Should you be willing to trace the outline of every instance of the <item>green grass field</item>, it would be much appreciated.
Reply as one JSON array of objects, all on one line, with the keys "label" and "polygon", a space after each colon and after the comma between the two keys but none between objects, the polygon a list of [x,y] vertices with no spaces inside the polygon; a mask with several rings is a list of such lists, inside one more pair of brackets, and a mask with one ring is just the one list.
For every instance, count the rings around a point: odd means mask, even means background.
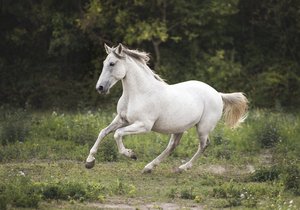
[{"label": "green grass field", "polygon": [[212,143],[190,171],[178,174],[173,170],[190,158],[196,151],[198,142],[195,131],[192,129],[184,134],[182,141],[171,156],[150,174],[141,174],[143,167],[160,153],[167,146],[169,136],[153,133],[142,135],[129,136],[124,139],[126,147],[133,149],[138,157],[136,162],[119,155],[112,134],[102,142],[96,158],[96,166],[90,170],[85,169],[84,162],[100,130],[112,120],[114,115],[113,111],[101,110],[96,112],[72,113],[53,112],[41,113],[1,109],[0,114],[0,209],[17,209],[21,208],[32,209],[121,209],[125,208],[138,209],[227,209],[300,209],[300,140],[300,114],[272,112],[268,110],[253,110],[244,124],[235,130],[227,129],[221,121],[211,135]]}]

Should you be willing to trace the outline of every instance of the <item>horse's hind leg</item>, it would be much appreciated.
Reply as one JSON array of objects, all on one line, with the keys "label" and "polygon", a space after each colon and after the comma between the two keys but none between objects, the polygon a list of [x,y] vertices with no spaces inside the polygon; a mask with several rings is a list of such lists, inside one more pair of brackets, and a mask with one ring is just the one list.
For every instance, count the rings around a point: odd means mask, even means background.
[{"label": "horse's hind leg", "polygon": [[203,153],[210,143],[208,136],[209,132],[213,130],[214,126],[210,126],[210,127],[203,125],[199,123],[197,126],[197,131],[199,139],[199,143],[197,151],[192,158],[188,162],[184,164],[179,167],[179,171],[184,171],[189,169],[193,166],[193,162]]},{"label": "horse's hind leg", "polygon": [[207,139],[208,141],[208,137],[207,135],[205,136],[201,136],[200,139],[200,143],[199,143],[197,151],[194,155],[188,162],[184,164],[179,167],[179,172],[184,171],[189,169],[193,166],[193,162],[204,152],[208,145],[207,143],[206,145]]},{"label": "horse's hind leg", "polygon": [[145,167],[142,172],[145,173],[150,173],[154,167],[160,164],[160,162],[173,152],[177,145],[178,145],[183,134],[184,133],[180,133],[176,134],[172,134],[169,142],[167,147],[161,154],[148,164]]}]

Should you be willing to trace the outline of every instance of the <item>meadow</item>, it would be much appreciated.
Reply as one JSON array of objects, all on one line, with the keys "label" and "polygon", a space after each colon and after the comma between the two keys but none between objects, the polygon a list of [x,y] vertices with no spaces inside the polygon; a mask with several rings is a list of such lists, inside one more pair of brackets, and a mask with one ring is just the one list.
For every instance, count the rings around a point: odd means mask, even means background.
[{"label": "meadow", "polygon": [[124,141],[126,147],[133,149],[138,158],[135,162],[118,154],[116,145],[112,134],[104,139],[97,154],[95,167],[89,170],[84,167],[85,159],[99,132],[103,128],[113,119],[115,113],[109,109],[93,111],[81,111],[70,113],[60,111],[44,112],[32,112],[24,110],[12,110],[5,108],[0,109],[0,209],[105,209],[109,208],[154,209],[233,209],[300,209],[300,114],[265,110],[251,110],[247,120],[239,128],[232,130],[226,127],[220,122],[210,137],[212,143],[190,171],[175,174],[174,169],[187,160],[196,152],[198,142],[196,132],[192,129],[185,133],[181,142],[172,155],[168,158],[150,174],[141,174],[142,168],[164,150],[168,142],[168,136],[154,133],[130,136],[126,137]]}]

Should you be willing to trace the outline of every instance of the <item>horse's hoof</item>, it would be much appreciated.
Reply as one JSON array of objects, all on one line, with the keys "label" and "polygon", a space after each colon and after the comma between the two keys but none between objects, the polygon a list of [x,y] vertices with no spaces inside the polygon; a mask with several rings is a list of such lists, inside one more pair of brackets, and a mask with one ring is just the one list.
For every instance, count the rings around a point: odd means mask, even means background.
[{"label": "horse's hoof", "polygon": [[90,162],[86,162],[85,165],[86,168],[89,169],[93,168],[95,164],[95,158],[94,160]]},{"label": "horse's hoof", "polygon": [[179,174],[183,172],[183,170],[177,167],[173,169],[173,173],[175,173]]},{"label": "horse's hoof", "polygon": [[152,171],[152,169],[146,168],[145,167],[142,171],[143,174],[150,174]]},{"label": "horse's hoof", "polygon": [[137,160],[137,156],[134,154],[133,153],[130,157],[131,159],[136,160]]}]

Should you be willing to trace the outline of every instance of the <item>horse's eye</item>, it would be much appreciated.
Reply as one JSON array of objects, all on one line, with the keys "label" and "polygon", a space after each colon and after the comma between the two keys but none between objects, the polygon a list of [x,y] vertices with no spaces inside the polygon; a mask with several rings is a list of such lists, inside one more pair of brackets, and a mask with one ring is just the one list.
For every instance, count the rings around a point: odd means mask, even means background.
[{"label": "horse's eye", "polygon": [[116,64],[112,62],[111,63],[110,61],[109,66],[114,66]]}]

